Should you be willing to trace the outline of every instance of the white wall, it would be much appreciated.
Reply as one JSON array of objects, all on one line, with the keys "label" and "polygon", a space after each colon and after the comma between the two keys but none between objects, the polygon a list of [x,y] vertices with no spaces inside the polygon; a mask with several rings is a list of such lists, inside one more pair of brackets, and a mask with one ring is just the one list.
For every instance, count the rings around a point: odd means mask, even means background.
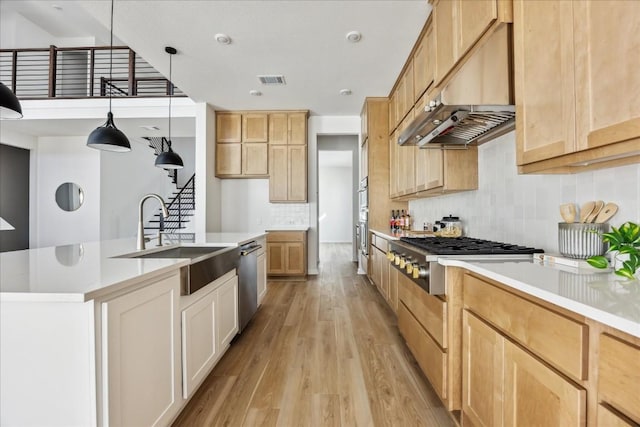
[{"label": "white wall", "polygon": [[559,204],[572,202],[580,205],[589,200],[600,200],[617,203],[621,207],[610,223],[616,227],[626,221],[638,222],[640,218],[640,164],[570,175],[517,175],[515,155],[515,133],[512,132],[479,147],[479,190],[413,201],[408,204],[416,227],[422,227],[423,222],[435,220],[450,214],[459,215],[463,221],[466,234],[475,237],[527,245],[541,248],[548,252],[558,252],[557,235],[557,223],[562,221],[559,212]]},{"label": "white wall", "polygon": [[221,194],[221,180],[215,177],[215,112],[213,108],[205,103],[197,103],[195,107],[196,126],[195,135],[195,153],[196,193],[194,223],[194,231],[199,232],[216,232],[221,230],[221,219],[224,206]]},{"label": "white wall", "polygon": [[[37,240],[36,247],[60,245],[90,241],[100,240],[100,178],[98,172],[100,168],[100,152],[86,147],[86,137],[42,137],[38,139],[37,173]],[[84,202],[80,208],[75,211],[67,212],[58,207],[55,200],[55,193],[58,186],[66,181],[78,184],[84,190]]]},{"label": "white wall", "polygon": [[319,166],[319,241],[321,243],[337,243],[352,242],[354,229],[352,212],[353,206],[353,192],[352,171],[352,167],[327,167]]},{"label": "white wall", "polygon": [[[110,239],[136,236],[137,230],[138,208],[141,198],[147,193],[157,193],[168,202],[168,197],[176,188],[165,170],[154,166],[155,158],[154,151],[143,142],[131,141],[131,152],[122,153],[99,151],[84,147],[88,151],[97,151],[100,155],[100,164],[96,169],[100,184],[99,192],[100,196],[100,239]],[[158,212],[159,203],[154,200],[150,200],[145,203],[144,218],[148,219]],[[83,138],[83,145],[87,140]]]}]

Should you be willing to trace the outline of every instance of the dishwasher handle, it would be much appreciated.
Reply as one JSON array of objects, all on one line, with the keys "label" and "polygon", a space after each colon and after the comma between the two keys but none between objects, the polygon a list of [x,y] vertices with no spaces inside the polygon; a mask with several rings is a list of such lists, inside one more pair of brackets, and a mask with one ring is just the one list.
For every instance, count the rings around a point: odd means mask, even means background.
[{"label": "dishwasher handle", "polygon": [[252,244],[246,245],[241,247],[240,251],[240,255],[242,256],[246,256],[262,248],[262,246],[254,243],[254,244],[250,245]]}]

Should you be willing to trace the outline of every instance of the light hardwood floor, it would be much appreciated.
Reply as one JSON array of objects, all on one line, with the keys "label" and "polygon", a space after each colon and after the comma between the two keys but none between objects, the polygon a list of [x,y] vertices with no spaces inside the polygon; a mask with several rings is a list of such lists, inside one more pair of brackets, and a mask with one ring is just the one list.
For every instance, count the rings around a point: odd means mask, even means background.
[{"label": "light hardwood floor", "polygon": [[356,275],[356,266],[351,261],[351,244],[322,244],[320,250],[320,274],[303,281],[269,281],[267,293],[262,305],[242,335],[238,337],[176,421],[173,426],[448,426],[454,425],[429,384],[421,373],[398,332],[395,316],[375,288],[364,277]]}]

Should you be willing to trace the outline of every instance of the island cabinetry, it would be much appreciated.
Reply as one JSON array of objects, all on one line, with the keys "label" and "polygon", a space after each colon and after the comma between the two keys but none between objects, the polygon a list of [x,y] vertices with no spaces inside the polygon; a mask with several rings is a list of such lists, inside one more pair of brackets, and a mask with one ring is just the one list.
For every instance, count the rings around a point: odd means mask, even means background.
[{"label": "island cabinetry", "polygon": [[[637,95],[640,85],[640,75],[636,71],[640,63],[636,53],[640,44],[640,33],[634,29],[640,20],[640,10],[635,2],[616,2],[614,7],[607,1],[567,2],[559,0],[538,2],[515,0],[514,5],[514,59],[516,94],[516,133],[517,163],[521,173],[569,173],[639,162],[640,126],[640,101]],[[625,58],[626,65],[621,66],[620,58]]]},{"label": "island cabinetry", "polygon": [[302,276],[306,275],[306,231],[276,231],[267,233],[267,274],[274,276]]},{"label": "island cabinetry", "polygon": [[178,308],[180,290],[178,276],[174,275],[142,288],[100,303],[101,307],[101,350],[102,358],[101,369],[103,389],[102,402],[104,425],[168,425],[181,406],[180,391],[180,320]]},{"label": "island cabinetry", "polygon": [[230,341],[238,333],[238,279],[234,270],[191,295],[182,297],[182,369],[183,373],[182,382],[182,395],[184,399],[188,399],[206,377],[229,346]]},{"label": "island cabinetry", "polygon": [[464,424],[480,426],[513,425],[586,426],[587,391],[585,385],[588,378],[588,326],[578,318],[574,319],[519,297],[467,273],[464,278],[464,293],[462,369],[462,407]]}]

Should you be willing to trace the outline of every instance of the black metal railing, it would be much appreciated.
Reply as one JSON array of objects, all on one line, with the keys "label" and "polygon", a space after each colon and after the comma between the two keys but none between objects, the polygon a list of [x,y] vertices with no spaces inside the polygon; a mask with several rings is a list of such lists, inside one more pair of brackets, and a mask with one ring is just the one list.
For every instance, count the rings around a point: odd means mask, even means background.
[{"label": "black metal railing", "polygon": [[[155,157],[165,151],[165,137],[142,137],[149,142],[149,147],[154,149]],[[177,184],[177,179],[178,169],[164,169],[168,172],[168,176],[172,179],[172,183]]]},{"label": "black metal railing", "polygon": [[6,85],[21,99],[66,98],[84,98],[112,96],[117,97],[143,97],[168,96],[173,88],[175,96],[186,96],[177,88],[173,87],[167,79],[130,48],[121,46],[113,47],[106,46],[61,48],[51,46],[47,48],[23,49],[0,49],[0,80]]},{"label": "black metal railing", "polygon": [[170,203],[166,206],[169,213],[169,217],[165,219],[161,213],[161,209],[157,215],[159,218],[159,230],[167,232],[171,232],[183,229],[188,217],[192,215],[193,210],[195,210],[195,173],[180,190],[175,195],[170,198]]}]

